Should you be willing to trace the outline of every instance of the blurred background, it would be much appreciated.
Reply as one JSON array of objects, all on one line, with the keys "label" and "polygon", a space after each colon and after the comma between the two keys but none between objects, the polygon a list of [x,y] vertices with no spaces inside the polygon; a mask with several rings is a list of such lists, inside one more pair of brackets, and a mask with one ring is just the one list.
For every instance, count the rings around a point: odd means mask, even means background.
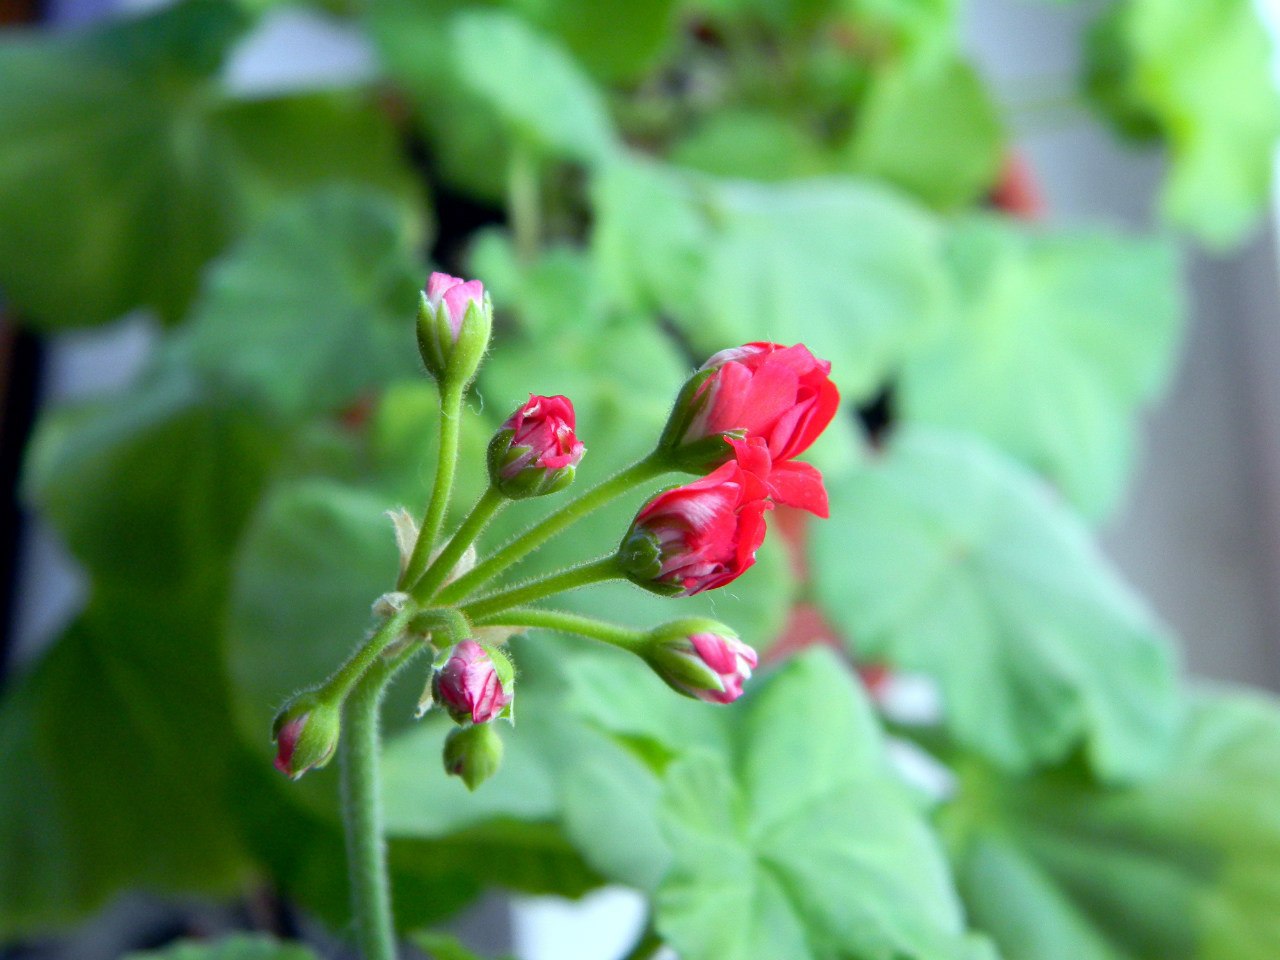
[{"label": "blurred background", "polygon": [[[1196,1],[1187,22],[1129,37],[1123,25],[1143,3],[988,0],[864,3],[679,3],[582,6],[533,1],[493,5],[543,35],[598,87],[628,149],[731,182],[850,177],[882,186],[948,224],[981,210],[1048,229],[1157,238],[1177,268],[1128,288],[1116,309],[1171,317],[1128,356],[1155,369],[1111,411],[1084,387],[1056,398],[1067,425],[1035,420],[1044,448],[976,412],[972,429],[1050,479],[1095,530],[1103,549],[1175,642],[1189,676],[1280,691],[1280,302],[1269,182],[1276,130],[1275,4]],[[263,199],[288,179],[363,181],[430,212],[415,223],[357,210],[356,243],[407,249],[491,283],[501,317],[505,291],[542,299],[508,326],[557,351],[566,334],[550,316],[581,295],[576,260],[522,277],[521,175],[540,189],[544,250],[587,236],[595,257],[604,214],[597,145],[573,139],[597,122],[585,106],[552,84],[523,104],[472,80],[470,94],[495,100],[504,153],[533,143],[532,173],[503,158],[495,182],[483,170],[487,134],[456,119],[471,102],[431,96],[443,48],[436,22],[462,5],[298,6],[246,1],[233,28],[203,8],[207,22],[174,27],[177,69],[146,38],[97,48],[74,40],[111,19],[149,15],[157,6],[96,0],[6,1],[0,7],[0,283],[4,432],[6,628],[0,678],[12,720],[0,745],[0,814],[24,826],[0,834],[0,958],[107,957],[160,945],[179,934],[253,928],[306,937],[337,955],[341,937],[271,883],[239,879],[245,895],[193,901],[179,870],[111,870],[103,881],[75,876],[76,862],[35,867],[48,850],[91,852],[94,842],[13,843],[38,817],[41,794],[14,788],[25,770],[16,702],[41,696],[27,680],[86,607],[113,615],[95,583],[120,546],[80,548],[152,520],[130,505],[119,524],[76,511],[95,491],[58,486],[61,464],[77,483],[112,482],[110,470],[85,469],[60,446],[86,422],[85,401],[143,384],[175,356],[230,350],[248,326],[176,340],[173,320],[250,310],[264,297],[247,263],[275,254],[281,241],[354,215],[343,198],[312,222],[301,214],[216,274],[203,267],[262,222]],[[580,902],[489,894],[453,924],[476,949],[536,960],[603,960],[621,955],[643,921],[643,898],[612,885]],[[358,91],[358,110],[336,99],[322,111],[238,118],[218,135],[253,140],[191,156],[176,132],[177,163],[166,168],[146,141],[166,98],[110,120],[99,113],[132,97],[130,70],[161,90],[172,72],[198,66],[247,103]],[[911,395],[907,353],[855,332],[859,356],[883,355],[840,384],[872,437],[886,420],[958,425]],[[641,267],[612,268],[632,294],[600,309],[659,315],[682,356],[695,360],[707,350]],[[242,384],[266,385],[269,430],[297,414],[290,386],[273,395],[269,375],[247,363],[214,374],[231,387],[215,404],[236,409]],[[385,371],[374,363],[306,409],[368,418],[369,388]],[[858,442],[820,452],[823,468],[837,473],[865,455]],[[52,232],[31,222],[30,203],[58,194],[47,216],[68,218]],[[509,382],[538,365],[538,350],[523,349],[501,369]],[[165,521],[202,527],[222,522],[203,503]],[[1075,450],[1101,464],[1083,481],[1057,459]],[[559,69],[520,47],[516,66],[542,78]],[[84,443],[109,445],[130,429],[127,412]],[[391,266],[377,262],[381,298],[406,288]],[[156,268],[157,282],[113,282],[98,274]],[[487,392],[494,416],[532,384]],[[1152,254],[1118,245],[1098,256],[1137,265]],[[622,260],[674,264],[641,240]],[[45,427],[39,457],[28,451],[43,416],[59,409],[73,412]],[[326,454],[323,439],[287,469],[301,475]],[[801,630],[832,637],[846,624],[824,607],[828,620]],[[334,324],[387,313],[354,301]],[[176,174],[191,179],[152,193],[147,179]],[[827,142],[801,135],[797,118],[815,119]],[[302,255],[300,268],[328,269],[324,251]],[[93,696],[83,706],[87,720],[109,726]],[[1092,331],[1091,346],[1140,334]],[[135,228],[156,231],[127,251],[121,243]],[[225,215],[223,193],[254,213]],[[1098,278],[1099,299],[1128,276]],[[126,408],[149,420],[146,391]],[[644,178],[619,188],[644,203]],[[17,175],[44,165],[49,175],[32,184]],[[299,362],[321,377],[333,370],[303,355]],[[96,681],[66,677],[61,696]],[[225,456],[261,442],[236,436]],[[57,270],[83,275],[59,292]],[[142,554],[158,531],[137,529]],[[82,317],[73,298],[98,294]],[[554,117],[538,130],[523,111]],[[83,160],[81,180],[56,182]],[[346,350],[382,348],[355,337]],[[1203,115],[1229,114],[1218,131]],[[84,229],[68,246],[56,233]],[[902,296],[887,311],[914,309]]]}]

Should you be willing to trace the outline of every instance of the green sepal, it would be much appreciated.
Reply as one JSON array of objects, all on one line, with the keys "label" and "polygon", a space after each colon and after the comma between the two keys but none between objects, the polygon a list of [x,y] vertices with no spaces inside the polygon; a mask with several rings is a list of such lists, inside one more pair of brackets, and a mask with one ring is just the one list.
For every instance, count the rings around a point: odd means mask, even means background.
[{"label": "green sepal", "polygon": [[659,595],[674,596],[683,593],[682,585],[669,583],[659,580],[662,570],[662,554],[660,542],[653,533],[633,526],[624,539],[616,555],[617,564],[623,575],[634,584]]},{"label": "green sepal", "polygon": [[464,390],[473,380],[487,350],[492,328],[492,307],[488,292],[484,294],[483,305],[470,300],[455,341],[449,321],[448,307],[442,302],[433,308],[425,292],[420,293],[417,321],[417,337],[420,354],[429,374],[442,385],[448,383]]},{"label": "green sepal", "polygon": [[675,691],[689,697],[695,697],[693,690],[721,690],[723,685],[720,676],[696,655],[689,639],[693,634],[708,633],[738,639],[738,633],[721,622],[703,617],[688,617],[657,626],[646,635],[647,643],[642,655],[662,680]]},{"label": "green sepal", "polygon": [[479,785],[494,775],[501,766],[504,749],[502,741],[490,723],[454,728],[446,737],[443,749],[443,765],[447,774],[460,777],[469,789],[474,791]]},{"label": "green sepal", "polygon": [[272,725],[272,742],[279,742],[282,733],[290,723],[302,722],[292,749],[286,758],[278,754],[276,765],[286,776],[296,780],[311,769],[320,769],[327,765],[335,754],[341,731],[341,704],[324,697],[317,691],[308,691],[295,697],[276,716]]},{"label": "green sepal", "polygon": [[576,466],[569,466],[557,469],[549,469],[531,464],[511,477],[504,476],[503,470],[531,449],[526,445],[512,445],[516,431],[508,428],[499,430],[490,441],[487,452],[487,461],[490,481],[493,487],[504,496],[513,500],[549,495],[566,488],[576,477]]}]

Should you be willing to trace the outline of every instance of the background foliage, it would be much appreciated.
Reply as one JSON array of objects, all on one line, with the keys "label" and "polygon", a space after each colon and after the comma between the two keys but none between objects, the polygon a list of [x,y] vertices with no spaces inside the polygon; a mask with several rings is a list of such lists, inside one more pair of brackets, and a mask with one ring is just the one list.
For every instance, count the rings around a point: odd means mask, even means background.
[{"label": "background foliage", "polygon": [[[190,0],[158,12],[63,35],[15,31],[0,37],[0,289],[26,322],[44,332],[101,324],[143,309],[163,331],[147,371],[125,391],[48,411],[27,455],[24,495],[55,526],[92,581],[85,609],[0,703],[0,937],[24,936],[74,921],[124,888],[232,896],[247,882],[269,885],[340,930],[348,914],[331,770],[288,785],[269,766],[268,720],[285,695],[323,674],[367,627],[368,607],[397,569],[386,508],[420,509],[435,430],[433,389],[418,372],[409,317],[429,261],[486,280],[499,310],[499,336],[471,402],[460,491],[479,491],[481,450],[494,424],[529,392],[570,394],[589,450],[579,482],[596,481],[648,449],[682,378],[710,352],[747,339],[802,340],[830,360],[849,407],[816,452],[832,489],[833,517],[803,540],[813,580],[801,580],[776,531],[751,575],[701,605],[768,649],[797,600],[816,601],[846,646],[780,661],[729,711],[674,699],[637,661],[543,633],[515,641],[522,674],[520,714],[501,775],[473,796],[439,770],[440,720],[409,721],[410,683],[389,710],[387,809],[400,922],[417,931],[448,917],[488,886],[571,895],[618,882],[649,896],[657,929],[686,960],[1273,960],[1280,952],[1280,710],[1261,696],[1187,692],[1165,629],[1099,554],[1091,530],[1116,505],[1129,466],[1134,418],[1168,380],[1183,316],[1175,235],[1219,249],[1242,238],[1264,209],[1280,113],[1268,74],[1271,51],[1248,0],[1124,0],[1106,5],[1086,37],[1082,88],[1117,135],[1162,142],[1169,155],[1162,237],[1048,228],[985,202],[1008,171],[1009,141],[991,92],[957,43],[958,0],[504,0],[332,0],[321,14],[361,30],[377,49],[377,77],[342,89],[263,97],[228,84],[228,61],[275,3]],[[928,675],[941,690],[942,718],[913,727],[882,718],[849,661]],[[574,562],[617,541],[634,499],[542,550],[533,566]],[[574,595],[577,609],[646,625],[669,615],[669,603],[624,586]],[[162,953],[172,960],[305,960],[306,948],[250,938]],[[922,793],[888,759],[907,749],[933,758],[945,788]],[[419,942],[444,960],[471,957],[462,945],[425,932]],[[545,508],[527,504],[488,535],[495,544]]]}]

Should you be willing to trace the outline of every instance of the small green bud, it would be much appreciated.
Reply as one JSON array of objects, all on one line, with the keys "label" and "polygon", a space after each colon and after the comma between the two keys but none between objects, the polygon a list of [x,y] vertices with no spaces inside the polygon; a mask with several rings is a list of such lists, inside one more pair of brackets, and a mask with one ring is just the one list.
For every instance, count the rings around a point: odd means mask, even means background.
[{"label": "small green bud", "polygon": [[309,691],[296,697],[280,711],[273,723],[272,736],[278,748],[274,766],[291,779],[297,779],[309,770],[325,766],[334,755],[340,737],[341,721],[340,705],[323,700],[315,691]]},{"label": "small green bud", "polygon": [[486,723],[454,728],[446,737],[443,753],[444,769],[450,775],[459,776],[470,790],[474,790],[497,772],[501,764],[504,747],[492,724]]}]

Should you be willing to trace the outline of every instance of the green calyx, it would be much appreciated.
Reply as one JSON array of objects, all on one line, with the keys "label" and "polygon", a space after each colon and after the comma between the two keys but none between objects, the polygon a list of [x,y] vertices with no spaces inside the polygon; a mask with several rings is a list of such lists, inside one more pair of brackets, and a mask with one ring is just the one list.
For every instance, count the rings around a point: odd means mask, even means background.
[{"label": "green calyx", "polygon": [[272,739],[277,744],[276,768],[292,779],[297,779],[310,770],[324,767],[332,759],[339,741],[341,729],[341,705],[314,691],[309,691],[296,697],[277,714],[272,727]]},{"label": "green calyx", "polygon": [[443,764],[447,774],[460,777],[469,789],[473,790],[496,773],[501,765],[504,749],[503,743],[490,723],[454,728],[446,738],[443,750]]},{"label": "green calyx", "polygon": [[443,302],[433,307],[424,291],[420,294],[417,322],[417,336],[420,355],[429,373],[441,384],[453,384],[464,389],[473,380],[488,347],[492,325],[492,306],[487,292],[482,305],[472,300],[468,305],[456,336],[451,325],[448,309]]},{"label": "green calyx", "polygon": [[618,550],[616,557],[617,565],[625,577],[638,586],[663,596],[672,596],[682,593],[682,585],[665,582],[659,579],[662,573],[662,552],[661,545],[656,535],[649,531],[634,525],[628,532]]},{"label": "green calyx", "polygon": [[707,633],[737,639],[737,633],[719,621],[702,617],[690,617],[672,621],[654,628],[646,636],[647,643],[641,654],[664,682],[683,695],[692,695],[691,690],[721,689],[721,681],[717,673],[708,666],[696,652],[690,639],[695,634]]},{"label": "green calyx", "polygon": [[502,429],[495,434],[488,447],[487,459],[490,482],[504,497],[514,500],[548,495],[560,491],[573,482],[576,474],[576,466],[550,469],[530,463],[512,474],[510,467],[532,449],[526,445],[513,445],[514,431],[510,429]]}]

